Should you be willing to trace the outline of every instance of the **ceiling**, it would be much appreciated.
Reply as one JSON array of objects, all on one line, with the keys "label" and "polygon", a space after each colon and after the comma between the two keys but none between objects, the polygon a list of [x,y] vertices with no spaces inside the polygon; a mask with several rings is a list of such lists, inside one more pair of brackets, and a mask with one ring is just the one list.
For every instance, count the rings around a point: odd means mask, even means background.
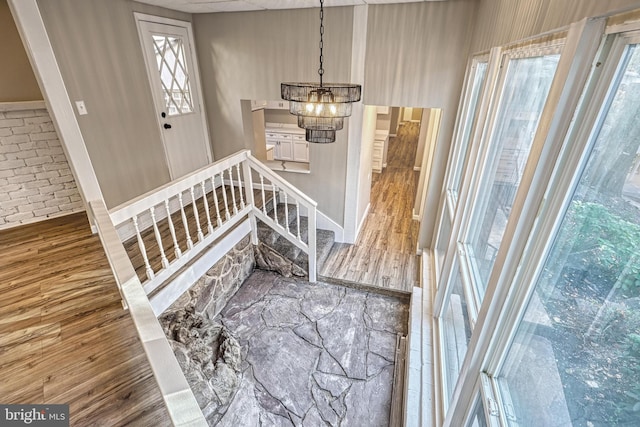
[{"label": "ceiling", "polygon": [[[191,13],[235,12],[240,11],[251,11],[273,9],[291,9],[319,7],[319,0],[137,0],[140,2],[160,6],[171,9]],[[427,1],[445,1],[443,0],[325,0],[325,7],[376,4],[409,3]]]}]

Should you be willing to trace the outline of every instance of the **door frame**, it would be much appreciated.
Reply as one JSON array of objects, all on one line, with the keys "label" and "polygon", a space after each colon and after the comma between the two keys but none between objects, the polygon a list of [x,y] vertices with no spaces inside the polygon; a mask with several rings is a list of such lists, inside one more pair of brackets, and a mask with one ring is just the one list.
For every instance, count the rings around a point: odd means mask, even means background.
[{"label": "door frame", "polygon": [[[148,62],[147,56],[144,51],[144,45],[143,32],[141,26],[142,21],[179,27],[186,29],[188,37],[189,48],[191,51],[191,57],[193,64],[193,69],[191,73],[192,90],[197,94],[199,101],[200,116],[206,149],[208,163],[212,163],[214,159],[211,145],[207,119],[205,111],[205,104],[202,89],[196,48],[192,25],[191,21],[185,21],[137,12],[133,12],[140,43],[140,52],[144,60],[147,70],[153,69]],[[164,133],[160,132],[167,165],[169,165],[168,155],[166,149],[166,143]],[[147,76],[148,86],[155,104],[156,98],[153,85],[149,76]],[[155,117],[159,130],[162,125],[161,117],[155,113]],[[177,177],[171,176],[172,181]],[[171,168],[169,168],[170,175],[172,175]],[[154,111],[156,110],[154,104]]]}]

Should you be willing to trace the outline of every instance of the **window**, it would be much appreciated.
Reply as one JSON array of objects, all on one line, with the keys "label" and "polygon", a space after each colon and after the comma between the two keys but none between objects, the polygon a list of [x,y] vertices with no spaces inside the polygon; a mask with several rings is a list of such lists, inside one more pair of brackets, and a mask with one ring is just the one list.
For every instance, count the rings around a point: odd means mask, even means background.
[{"label": "window", "polygon": [[474,59],[469,78],[468,87],[468,91],[465,97],[463,109],[463,115],[460,120],[461,125],[457,132],[457,136],[455,144],[455,154],[452,163],[452,171],[448,181],[447,192],[450,215],[452,215],[458,200],[463,169],[468,157],[470,149],[469,143],[471,138],[473,127],[479,110],[481,90],[485,81],[488,64],[488,57],[487,55]]},{"label": "window", "polygon": [[[574,24],[566,33],[550,34],[503,51],[499,69],[492,61],[487,69],[498,70],[488,109],[481,108],[483,135],[467,161],[460,198],[449,222],[443,211],[439,234],[452,235],[445,247],[436,244],[436,253],[445,259],[434,305],[436,353],[437,423],[446,426],[640,426],[640,33],[638,23],[626,15],[614,18],[593,18]],[[499,59],[499,49],[494,49],[491,60]]]},{"label": "window", "polygon": [[442,319],[442,340],[444,348],[444,357],[446,384],[445,383],[447,401],[451,399],[466,353],[468,344],[471,336],[471,327],[467,303],[464,292],[459,270],[454,262],[453,278],[451,284],[452,288],[448,304]]},{"label": "window", "polygon": [[509,348],[497,381],[509,425],[574,425],[615,426],[640,425],[640,177],[637,172],[640,149],[640,46],[632,44],[626,47],[622,55],[619,68],[592,133],[590,151],[542,270],[539,274],[514,338]]},{"label": "window", "polygon": [[532,145],[533,140],[555,73],[560,56],[556,47],[546,54],[532,57],[505,57],[506,68],[493,127],[486,151],[486,158],[482,166],[482,175],[480,188],[476,193],[473,214],[464,236],[466,260],[465,265],[468,269],[478,296],[478,306],[486,290],[487,282],[503,237],[509,215]]},{"label": "window", "polygon": [[441,212],[442,216],[440,223],[440,227],[434,252],[435,257],[436,269],[437,273],[441,271],[445,260],[445,256],[451,235],[452,229],[452,219],[447,208],[444,206]]},{"label": "window", "polygon": [[157,34],[152,35],[153,46],[160,78],[166,108],[169,116],[188,113],[193,111],[189,78],[186,67],[186,63],[183,40],[180,37]]}]

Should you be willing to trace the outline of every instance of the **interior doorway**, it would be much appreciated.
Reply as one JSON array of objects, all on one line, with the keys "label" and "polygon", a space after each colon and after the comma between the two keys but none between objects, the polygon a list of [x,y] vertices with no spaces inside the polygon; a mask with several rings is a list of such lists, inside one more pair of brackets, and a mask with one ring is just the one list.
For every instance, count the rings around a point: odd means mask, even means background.
[{"label": "interior doorway", "polygon": [[439,110],[403,107],[379,107],[365,106],[365,118],[363,122],[363,152],[369,144],[371,155],[368,163],[360,166],[371,171],[368,205],[363,209],[358,233],[354,244],[335,244],[320,273],[323,276],[408,292],[419,283],[419,261],[416,255],[419,223],[415,215],[416,200],[423,200],[423,195],[419,192],[420,182],[424,183],[429,172],[428,162],[432,155],[438,123],[432,118],[439,115]]}]

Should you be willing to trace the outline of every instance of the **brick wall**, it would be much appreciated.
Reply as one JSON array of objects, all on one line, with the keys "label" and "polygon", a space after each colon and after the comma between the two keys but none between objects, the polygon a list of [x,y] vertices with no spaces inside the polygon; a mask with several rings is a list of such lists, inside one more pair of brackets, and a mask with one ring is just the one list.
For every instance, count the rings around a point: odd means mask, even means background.
[{"label": "brick wall", "polygon": [[22,110],[15,110],[15,105],[8,109],[0,103],[0,229],[84,210],[77,187],[50,117],[46,109],[42,108]]}]

